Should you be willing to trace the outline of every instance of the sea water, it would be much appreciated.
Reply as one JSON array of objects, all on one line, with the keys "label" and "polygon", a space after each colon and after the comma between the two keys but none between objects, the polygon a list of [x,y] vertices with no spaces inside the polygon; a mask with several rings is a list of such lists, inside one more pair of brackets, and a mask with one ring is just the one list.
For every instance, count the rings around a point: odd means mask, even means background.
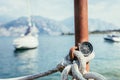
[{"label": "sea water", "polygon": [[[62,61],[65,56],[69,53],[69,49],[73,46],[74,46],[74,35],[72,36],[46,36],[40,35],[39,38],[39,47],[35,49],[28,50],[16,51],[15,50],[12,44],[12,40],[13,41],[15,37],[0,37],[0,78],[6,78],[23,76],[31,74],[41,73],[56,67],[57,64]],[[104,42],[103,36],[104,38],[105,34],[91,34],[93,35],[89,35],[89,40],[92,44],[94,49],[95,55],[96,55],[94,59],[90,61],[90,71],[93,72],[97,72],[101,74],[107,78],[109,80],[120,80],[120,43],[116,43],[105,41]],[[60,80],[61,75],[60,72],[41,78],[37,79],[38,80]]]}]

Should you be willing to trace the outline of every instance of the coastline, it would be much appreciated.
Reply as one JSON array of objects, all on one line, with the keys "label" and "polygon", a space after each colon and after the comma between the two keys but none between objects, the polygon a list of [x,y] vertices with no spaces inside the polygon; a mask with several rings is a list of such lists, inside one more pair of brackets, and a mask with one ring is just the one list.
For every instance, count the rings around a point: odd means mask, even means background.
[{"label": "coastline", "polygon": [[[89,34],[105,34],[116,33],[120,33],[120,29],[118,30],[113,30],[101,31],[98,30],[89,32]],[[61,35],[74,35],[74,33],[70,32],[66,33],[62,32],[64,33],[61,33]]]}]

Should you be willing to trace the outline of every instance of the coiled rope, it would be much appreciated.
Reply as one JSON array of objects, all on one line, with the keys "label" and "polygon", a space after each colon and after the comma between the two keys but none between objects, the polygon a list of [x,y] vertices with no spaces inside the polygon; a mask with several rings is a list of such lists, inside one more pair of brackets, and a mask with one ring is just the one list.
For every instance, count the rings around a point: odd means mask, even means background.
[{"label": "coiled rope", "polygon": [[91,53],[88,57],[84,57],[84,55],[79,51],[74,51],[74,54],[77,58],[77,60],[71,61],[70,60],[69,56],[66,57],[62,63],[61,61],[61,65],[64,66],[65,66],[65,67],[62,72],[61,76],[61,80],[68,80],[68,75],[70,74],[71,75],[72,73],[73,80],[90,80],[88,79],[97,80],[106,80],[106,78],[100,74],[95,72],[87,72],[86,69],[86,62],[88,62],[93,59],[95,55],[93,54],[95,53]]}]

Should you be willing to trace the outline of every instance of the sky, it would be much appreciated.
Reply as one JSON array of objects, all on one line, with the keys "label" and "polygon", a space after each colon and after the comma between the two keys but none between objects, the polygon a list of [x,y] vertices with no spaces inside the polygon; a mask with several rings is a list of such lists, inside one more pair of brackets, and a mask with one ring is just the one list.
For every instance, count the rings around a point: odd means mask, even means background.
[{"label": "sky", "polygon": [[[18,17],[24,16],[28,16],[30,14],[40,16],[46,17],[52,19],[59,21],[63,20],[72,16],[74,16],[74,0],[0,0],[0,16],[9,16],[17,18]],[[88,0],[88,14],[89,18],[99,19],[113,24],[119,26],[120,26],[120,0]]]}]

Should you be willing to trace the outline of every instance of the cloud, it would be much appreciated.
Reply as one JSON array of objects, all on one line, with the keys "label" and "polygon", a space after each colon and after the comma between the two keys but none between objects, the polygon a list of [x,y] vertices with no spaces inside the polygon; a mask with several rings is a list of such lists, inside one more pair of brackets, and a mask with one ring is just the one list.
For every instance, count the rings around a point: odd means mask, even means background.
[{"label": "cloud", "polygon": [[[38,14],[42,15],[42,16],[47,16],[51,18],[54,18],[58,20],[60,20],[66,17],[69,17],[73,15],[73,0],[69,0],[68,2],[67,0],[49,0],[50,1],[40,0],[39,4],[38,2],[32,2],[34,4],[32,6],[34,9],[32,9],[33,12],[35,12],[35,9],[36,9],[36,13],[33,13],[36,14],[37,13]],[[37,5],[36,7],[35,5]],[[40,3],[40,2],[42,2]],[[33,6],[34,6],[34,7]]]},{"label": "cloud", "polygon": [[5,7],[0,7],[0,12],[7,13],[8,11],[9,10]]},{"label": "cloud", "polygon": [[91,0],[92,2],[89,1],[89,17],[92,18],[97,18],[111,23],[115,23],[114,24],[119,26],[120,25],[119,21],[120,19],[119,15],[120,13],[119,9],[120,11],[120,1],[118,0],[99,0],[97,3],[97,0],[95,1],[96,0],[93,1]]},{"label": "cloud", "polygon": [[[69,17],[73,15],[73,0],[49,0],[48,1],[44,0],[10,0],[4,1],[6,0],[0,0],[0,11],[2,11],[2,13],[0,13],[0,15],[8,15],[17,17],[22,16],[27,16],[29,12],[29,7],[31,10],[31,14],[36,15],[38,15],[51,18],[54,19],[59,20]],[[30,4],[30,8],[29,6]]]},{"label": "cloud", "polygon": [[[25,13],[26,10],[25,10],[25,1],[22,0],[7,0],[6,2],[5,0],[0,0],[0,11],[1,12],[0,15],[2,15],[5,16],[8,15],[8,16],[15,16],[16,17],[16,16],[20,16],[20,13],[22,13],[22,12]],[[24,11],[21,11],[24,10]],[[1,11],[2,11],[2,12]]]},{"label": "cloud", "polygon": [[[74,0],[47,0],[47,1],[45,0],[6,0],[8,1],[4,0],[0,0],[0,16],[2,15],[4,16],[9,15],[7,16],[17,17],[24,16],[28,16],[29,8],[28,6],[30,5],[31,13],[33,15],[37,15],[41,16],[46,17],[57,20],[62,20],[69,17],[74,15]],[[96,18],[109,22],[114,23],[116,25],[120,25],[119,20],[120,22],[120,16],[119,18],[120,10],[120,0],[88,0],[89,4],[89,17],[92,18]],[[29,3],[28,1],[29,1],[31,2]]]}]

